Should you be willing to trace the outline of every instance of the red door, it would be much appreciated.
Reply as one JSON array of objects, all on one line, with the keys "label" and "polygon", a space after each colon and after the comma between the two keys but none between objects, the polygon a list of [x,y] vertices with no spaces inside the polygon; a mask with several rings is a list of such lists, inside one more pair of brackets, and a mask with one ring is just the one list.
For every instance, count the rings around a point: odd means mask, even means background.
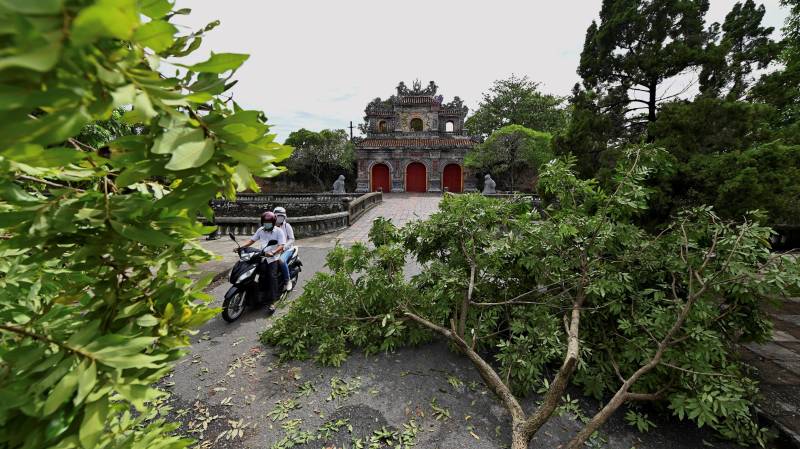
[{"label": "red door", "polygon": [[442,180],[443,185],[449,192],[458,193],[462,192],[462,176],[461,167],[457,164],[449,164],[444,168]]},{"label": "red door", "polygon": [[407,166],[406,173],[406,192],[427,192],[427,179],[426,168],[424,164],[417,162],[413,162]]},{"label": "red door", "polygon": [[384,164],[376,164],[372,167],[371,186],[371,191],[381,191],[387,193],[391,192],[391,178],[388,166]]}]

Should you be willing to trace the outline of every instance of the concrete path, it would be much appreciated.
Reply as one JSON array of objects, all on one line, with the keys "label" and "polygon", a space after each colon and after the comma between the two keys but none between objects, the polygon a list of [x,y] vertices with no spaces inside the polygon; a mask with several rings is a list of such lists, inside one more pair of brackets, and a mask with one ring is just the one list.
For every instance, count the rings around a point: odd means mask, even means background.
[{"label": "concrete path", "polygon": [[[498,449],[509,446],[509,416],[483,384],[468,361],[438,343],[368,357],[356,351],[338,368],[322,367],[312,361],[289,361],[281,364],[271,348],[259,344],[258,335],[289,309],[285,303],[272,318],[260,310],[249,311],[237,322],[230,325],[217,316],[204,325],[192,340],[191,351],[161,385],[172,393],[168,403],[172,409],[166,419],[181,422],[181,430],[200,440],[195,448],[301,448],[308,449],[353,447],[353,439],[360,439],[369,448],[369,440],[393,433],[412,437],[419,449],[472,448]],[[290,300],[299,296],[311,275],[324,269],[324,257],[337,241],[346,244],[365,240],[373,219],[384,216],[400,226],[414,219],[424,219],[437,209],[439,196],[393,194],[384,196],[384,203],[365,214],[354,226],[339,233],[297,241],[305,268]],[[625,425],[619,412],[603,429],[606,449],[691,449],[710,446],[720,449],[740,447],[717,439],[712,432],[672,418],[653,417],[658,427],[644,435]],[[576,418],[568,413],[550,420],[529,447],[554,449],[578,429]],[[200,242],[220,258],[199,268],[210,274],[231,268],[236,259],[230,239]],[[225,277],[211,287],[212,306],[220,306],[228,285]],[[588,415],[598,406],[594,401],[579,399],[581,407]],[[532,409],[539,398],[534,395],[523,400],[527,409]],[[789,323],[800,314],[799,310],[786,311]],[[794,341],[779,331],[775,334],[794,345]],[[583,398],[579,391],[570,391],[572,398]],[[299,440],[294,445],[285,439],[292,435]],[[324,438],[298,442],[311,435]],[[789,405],[796,395],[783,399]],[[340,426],[327,424],[339,420]]]},{"label": "concrete path", "polygon": [[413,220],[425,219],[437,210],[442,197],[435,194],[420,194],[394,193],[383,195],[383,202],[366,213],[354,225],[347,229],[331,236],[330,241],[340,240],[344,244],[351,244],[358,241],[364,242],[368,241],[368,233],[374,220],[379,217],[389,218],[397,226],[401,226]]}]

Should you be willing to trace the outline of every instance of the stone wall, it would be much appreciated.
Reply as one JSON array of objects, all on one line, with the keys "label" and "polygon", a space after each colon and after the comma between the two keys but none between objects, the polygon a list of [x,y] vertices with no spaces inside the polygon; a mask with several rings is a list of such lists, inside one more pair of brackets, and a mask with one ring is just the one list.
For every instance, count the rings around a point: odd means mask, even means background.
[{"label": "stone wall", "polygon": [[[339,194],[239,194],[236,202],[217,201],[212,205],[215,212],[215,217],[213,225],[217,225],[217,234],[225,234],[232,232],[237,235],[253,235],[260,225],[260,215],[266,210],[271,210],[277,205],[285,207],[296,238],[307,238],[337,231],[346,228],[357,220],[367,211],[382,201],[382,193],[370,193],[365,195]],[[299,210],[312,210],[316,207],[317,213],[305,215],[298,215]],[[322,210],[340,209],[335,212],[323,214]],[[280,204],[275,201],[282,200]]]},{"label": "stone wall", "polygon": [[245,193],[237,195],[236,201],[216,200],[212,202],[212,208],[217,217],[243,217],[252,216],[257,217],[266,210],[271,210],[278,206],[286,208],[288,217],[320,215],[346,211],[348,207],[348,202],[356,198],[358,194],[344,194],[322,193],[305,194],[301,193]]}]

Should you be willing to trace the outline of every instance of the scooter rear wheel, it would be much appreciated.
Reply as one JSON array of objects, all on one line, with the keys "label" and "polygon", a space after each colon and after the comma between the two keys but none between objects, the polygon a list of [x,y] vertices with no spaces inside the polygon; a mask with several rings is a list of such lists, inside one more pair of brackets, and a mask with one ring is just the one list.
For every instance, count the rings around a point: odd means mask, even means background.
[{"label": "scooter rear wheel", "polygon": [[234,322],[241,316],[244,311],[246,305],[244,300],[245,292],[240,290],[235,294],[229,297],[226,297],[223,303],[222,310],[222,318],[228,322]]}]

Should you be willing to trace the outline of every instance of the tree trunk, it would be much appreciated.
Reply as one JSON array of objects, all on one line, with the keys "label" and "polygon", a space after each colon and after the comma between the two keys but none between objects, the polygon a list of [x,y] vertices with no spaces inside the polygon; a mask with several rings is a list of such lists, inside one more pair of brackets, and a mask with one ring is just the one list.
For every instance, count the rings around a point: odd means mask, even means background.
[{"label": "tree trunk", "polygon": [[[648,123],[652,123],[656,121],[657,117],[657,83],[652,81],[648,87],[649,92],[648,105]],[[652,143],[654,139],[648,128],[646,138],[648,143]]]},{"label": "tree trunk", "polygon": [[513,425],[514,429],[512,431],[512,440],[511,449],[528,449],[532,435],[533,434],[528,433],[521,429],[517,425]]},{"label": "tree trunk", "polygon": [[648,88],[649,92],[648,107],[648,122],[655,122],[657,117],[657,83],[651,82]]}]

